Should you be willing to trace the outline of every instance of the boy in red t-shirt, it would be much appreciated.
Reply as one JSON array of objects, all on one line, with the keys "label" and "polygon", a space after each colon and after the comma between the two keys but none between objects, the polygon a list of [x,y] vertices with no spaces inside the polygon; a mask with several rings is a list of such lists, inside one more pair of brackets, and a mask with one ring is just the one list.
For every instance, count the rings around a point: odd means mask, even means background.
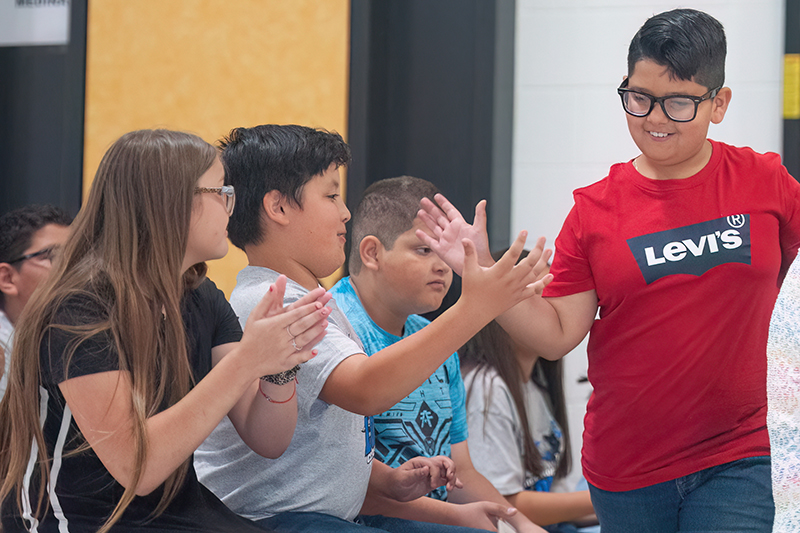
[{"label": "boy in red t-shirt", "polygon": [[[541,296],[528,299],[496,319],[517,342],[551,361],[568,353],[589,333],[589,377],[594,389],[587,408],[582,463],[603,532],[771,531],[774,512],[770,478],[769,441],[766,424],[766,344],[769,319],[780,283],[800,244],[800,185],[787,173],[776,154],[760,154],[707,139],[708,125],[722,121],[731,99],[731,90],[723,85],[726,42],[722,24],[707,14],[689,9],[678,9],[650,17],[634,37],[628,52],[628,74],[618,89],[632,138],[642,153],[627,163],[614,165],[605,179],[574,192],[575,204],[560,233],[551,272],[555,278]],[[461,264],[459,238],[469,236],[478,244],[481,264],[491,264],[486,236],[484,206],[479,204],[474,225],[467,225],[459,213],[441,197],[444,214],[427,202],[421,214],[440,238],[425,240],[458,271]]]}]

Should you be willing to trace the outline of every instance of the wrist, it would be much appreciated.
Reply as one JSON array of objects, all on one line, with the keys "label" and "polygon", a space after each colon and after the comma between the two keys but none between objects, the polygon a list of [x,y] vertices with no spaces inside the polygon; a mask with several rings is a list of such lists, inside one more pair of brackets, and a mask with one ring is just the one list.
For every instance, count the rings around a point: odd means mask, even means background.
[{"label": "wrist", "polygon": [[[259,380],[259,393],[269,402],[275,404],[285,404],[291,401],[296,396],[297,390],[297,379],[293,378],[290,382],[278,385],[264,380]],[[289,396],[283,399],[286,395],[285,393],[279,393],[275,391],[289,389],[289,384],[291,384],[291,392]]]},{"label": "wrist", "polygon": [[261,381],[278,385],[284,385],[289,383],[295,380],[297,374],[300,368],[299,364],[292,368],[276,374],[265,375],[260,378]]}]

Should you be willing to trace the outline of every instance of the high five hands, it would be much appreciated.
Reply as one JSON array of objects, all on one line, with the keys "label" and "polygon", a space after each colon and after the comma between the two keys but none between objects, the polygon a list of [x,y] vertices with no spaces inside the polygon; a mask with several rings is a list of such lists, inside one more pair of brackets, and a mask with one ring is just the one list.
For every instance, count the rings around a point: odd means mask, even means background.
[{"label": "high five hands", "polygon": [[[457,274],[462,275],[466,286],[470,268],[480,270],[492,269],[505,263],[502,270],[506,271],[518,269],[531,280],[517,301],[535,295],[540,295],[544,288],[553,279],[551,274],[547,273],[549,259],[552,255],[552,249],[544,250],[545,239],[541,236],[528,256],[517,263],[528,232],[522,231],[504,256],[495,264],[490,252],[486,227],[486,203],[484,199],[477,204],[473,224],[467,223],[461,213],[442,194],[436,194],[436,204],[425,197],[421,202],[421,208],[417,215],[427,226],[428,231],[417,230],[416,235],[442,258]],[[474,263],[474,267],[470,267],[470,262]]]}]

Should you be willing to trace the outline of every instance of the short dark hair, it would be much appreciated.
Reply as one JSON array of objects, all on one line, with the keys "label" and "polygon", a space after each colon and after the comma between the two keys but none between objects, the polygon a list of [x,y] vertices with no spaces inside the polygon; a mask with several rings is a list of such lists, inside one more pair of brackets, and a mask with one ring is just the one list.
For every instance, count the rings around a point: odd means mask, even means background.
[{"label": "short dark hair", "polygon": [[348,266],[351,274],[359,274],[362,264],[359,251],[361,241],[368,235],[374,235],[386,249],[391,249],[399,235],[411,229],[420,207],[420,199],[427,198],[434,202],[434,195],[439,192],[436,186],[425,180],[409,176],[401,176],[381,180],[374,183],[365,190],[352,218],[352,231],[350,257]]},{"label": "short dark hair", "polygon": [[711,90],[723,86],[725,75],[726,41],[724,29],[720,22],[713,17],[703,12],[691,9],[676,9],[655,15],[647,20],[632,39],[628,53],[628,77],[633,74],[636,63],[642,60],[651,60],[660,65],[667,67],[671,77],[682,80],[691,80]]},{"label": "short dark hair", "polygon": [[256,127],[233,129],[228,136],[219,142],[222,153],[221,157],[226,173],[226,183],[233,185],[236,193],[236,206],[228,225],[229,240],[240,249],[263,241],[264,229],[261,223],[262,203],[264,196],[274,189],[300,208],[303,186],[314,177],[323,173],[332,163],[338,167],[350,165],[351,157],[350,148],[338,133],[296,125],[261,125]]},{"label": "short dark hair", "polygon": [[43,227],[52,224],[63,226],[69,226],[72,220],[67,213],[58,207],[51,205],[34,204],[15,209],[0,216],[0,262],[8,262],[19,258],[30,245],[34,234]]}]

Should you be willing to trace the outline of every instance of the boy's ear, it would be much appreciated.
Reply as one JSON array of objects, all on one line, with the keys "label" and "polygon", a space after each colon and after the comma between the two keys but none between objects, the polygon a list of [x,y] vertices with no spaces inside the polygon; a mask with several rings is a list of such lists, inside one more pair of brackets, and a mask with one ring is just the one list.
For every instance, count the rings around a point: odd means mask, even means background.
[{"label": "boy's ear", "polygon": [[16,272],[13,266],[7,263],[0,263],[0,291],[5,295],[18,296],[18,289],[15,282]]},{"label": "boy's ear", "polygon": [[731,100],[732,94],[731,88],[723,87],[712,100],[712,107],[711,122],[718,125],[723,119]]},{"label": "boy's ear", "polygon": [[376,271],[379,269],[380,261],[380,253],[383,247],[379,239],[373,235],[368,235],[363,238],[359,245],[359,253],[363,267]]},{"label": "boy's ear", "polygon": [[284,195],[277,190],[270,190],[264,197],[262,201],[262,206],[264,213],[268,220],[272,221],[281,225],[285,225],[288,224],[288,218],[286,212],[286,207],[287,201]]}]

